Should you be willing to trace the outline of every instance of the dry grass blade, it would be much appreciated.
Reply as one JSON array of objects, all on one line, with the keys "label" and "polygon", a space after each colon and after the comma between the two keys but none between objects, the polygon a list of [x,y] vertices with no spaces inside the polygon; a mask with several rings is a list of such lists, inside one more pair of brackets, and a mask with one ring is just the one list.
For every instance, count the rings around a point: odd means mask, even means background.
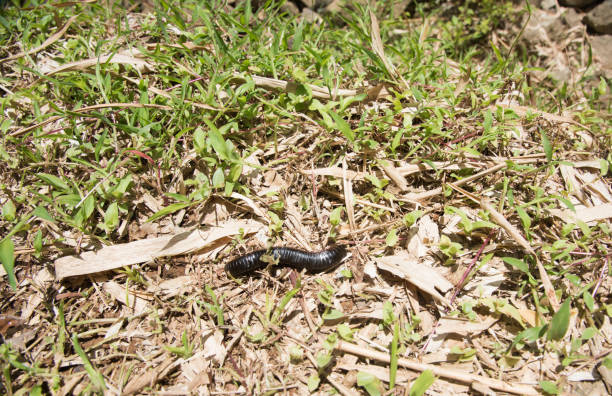
[{"label": "dry grass blade", "polygon": [[[251,75],[255,85],[264,88],[271,90],[276,90],[286,92],[297,92],[298,84],[294,82],[271,78],[254,75]],[[332,94],[330,96],[328,89],[311,84],[307,86],[311,89],[313,97],[320,99],[325,99],[329,100],[336,97],[346,97],[355,96],[359,93],[357,90],[349,89],[336,89],[332,90]],[[245,78],[237,74],[233,77],[232,82],[242,83],[247,82]]]},{"label": "dry grass blade", "polygon": [[[421,372],[426,370],[430,370],[437,376],[458,381],[464,383],[470,384],[474,382],[480,382],[500,391],[505,392],[522,395],[538,395],[539,393],[532,387],[528,385],[512,384],[499,380],[478,375],[466,373],[462,371],[443,368],[434,365],[421,363],[404,358],[398,359],[398,365],[405,368]],[[366,358],[388,363],[390,362],[390,354],[384,353],[344,341],[339,341],[336,347],[337,350]]]},{"label": "dry grass blade", "polygon": [[52,44],[61,38],[71,25],[78,16],[79,15],[75,15],[70,17],[66,23],[62,28],[52,35],[39,46],[30,50],[16,54],[0,60],[0,64],[9,61],[20,58],[24,56],[33,54],[38,52],[44,49]]},{"label": "dry grass blade", "polygon": [[132,54],[128,54],[116,53],[118,54],[101,55],[100,57],[90,58],[68,63],[60,66],[45,73],[48,76],[63,72],[78,70],[84,70],[92,67],[98,64],[110,63],[117,64],[126,64],[135,67],[138,71],[153,70],[153,66],[146,61],[137,57]]},{"label": "dry grass blade", "polygon": [[343,167],[342,169],[343,171],[343,182],[344,198],[351,231],[355,231],[357,229],[355,220],[354,201],[354,197],[352,189],[352,183],[347,176],[347,168],[346,159],[344,158],[342,163]]},{"label": "dry grass blade", "polygon": [[388,73],[395,78],[400,80],[403,84],[406,89],[409,89],[409,85],[404,79],[397,71],[393,64],[389,60],[386,56],[384,52],[384,48],[380,34],[380,29],[377,17],[375,15],[372,10],[370,10],[371,28],[371,33],[372,49],[381,60],[383,63]]}]

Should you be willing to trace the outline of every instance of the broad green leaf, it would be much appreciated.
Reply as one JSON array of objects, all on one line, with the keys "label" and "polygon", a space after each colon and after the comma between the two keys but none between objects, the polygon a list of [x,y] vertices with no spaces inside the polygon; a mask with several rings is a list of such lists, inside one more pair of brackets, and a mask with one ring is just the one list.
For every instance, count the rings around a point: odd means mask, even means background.
[{"label": "broad green leaf", "polygon": [[9,238],[5,238],[0,244],[0,260],[7,274],[9,285],[16,291],[17,284],[14,272],[14,246],[12,240]]},{"label": "broad green leaf", "polygon": [[213,188],[221,188],[224,186],[225,182],[225,177],[224,172],[222,168],[217,168],[214,173],[212,178]]},{"label": "broad green leaf", "polygon": [[568,297],[553,317],[550,323],[550,327],[547,334],[549,340],[561,340],[565,335],[567,331],[569,326],[570,314],[570,300]]},{"label": "broad green leaf", "polygon": [[377,377],[372,374],[365,372],[359,371],[357,375],[357,384],[365,389],[370,396],[377,396],[381,395],[381,386],[380,382]]},{"label": "broad green leaf", "polygon": [[329,321],[340,319],[340,318],[344,317],[344,313],[340,311],[335,309],[331,309],[330,311],[323,314],[322,317],[324,320]]},{"label": "broad green leaf", "polygon": [[316,360],[318,369],[322,369],[328,366],[332,359],[332,354],[326,351],[322,351],[317,355]]},{"label": "broad green leaf", "polygon": [[71,189],[68,184],[67,184],[62,180],[56,176],[48,174],[42,173],[38,173],[36,176],[43,181],[57,189],[69,192]]},{"label": "broad green leaf", "polygon": [[308,378],[307,384],[309,392],[313,392],[319,387],[320,381],[320,377],[315,373]]},{"label": "broad green leaf", "polygon": [[339,130],[350,142],[354,142],[355,136],[353,131],[347,121],[346,121],[336,113],[332,110],[329,110],[329,114],[330,114],[334,121],[335,128]]},{"label": "broad green leaf", "polygon": [[115,230],[119,224],[118,208],[118,204],[116,202],[112,202],[108,207],[105,213],[104,218],[104,224],[107,232],[111,232]]},{"label": "broad green leaf", "polygon": [[525,273],[530,275],[530,273],[528,265],[522,260],[511,257],[504,257],[503,260],[506,263]]},{"label": "broad green leaf", "polygon": [[424,370],[419,377],[412,383],[409,394],[411,396],[420,396],[424,394],[427,390],[435,381],[435,376],[431,370]]},{"label": "broad green leaf", "polygon": [[590,312],[593,312],[595,309],[595,303],[594,299],[591,294],[588,290],[585,290],[583,293],[583,298],[585,305]]},{"label": "broad green leaf", "polygon": [[2,208],[2,215],[5,221],[12,222],[16,217],[16,207],[12,200],[8,199]]},{"label": "broad green leaf", "polygon": [[175,203],[168,206],[162,209],[150,217],[147,221],[147,222],[151,222],[156,220],[167,215],[178,211],[182,209],[191,205],[193,204],[189,202],[185,203],[186,202],[178,202],[180,203]]},{"label": "broad green leaf", "polygon": [[229,160],[229,154],[227,150],[227,146],[223,137],[220,132],[213,123],[206,119],[203,121],[205,121],[209,128],[208,135],[214,150],[217,154],[220,159],[224,161]]},{"label": "broad green leaf", "polygon": [[391,229],[386,238],[386,244],[387,246],[392,247],[396,245],[399,239],[399,238],[397,234],[397,229],[393,228],[394,229]]},{"label": "broad green leaf", "polygon": [[550,381],[540,381],[539,384],[543,392],[547,394],[554,395],[558,395],[560,392],[557,386],[554,382]]},{"label": "broad green leaf", "polygon": [[343,339],[347,341],[352,342],[353,340],[353,335],[354,331],[350,328],[350,326],[344,323],[340,323],[342,324],[338,324],[337,329],[339,336]]}]

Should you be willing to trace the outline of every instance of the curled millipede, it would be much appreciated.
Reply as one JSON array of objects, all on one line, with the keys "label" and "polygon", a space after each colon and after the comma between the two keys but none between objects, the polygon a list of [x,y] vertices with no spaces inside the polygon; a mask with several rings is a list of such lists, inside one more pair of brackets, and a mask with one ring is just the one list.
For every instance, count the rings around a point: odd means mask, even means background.
[{"label": "curled millipede", "polygon": [[331,248],[318,252],[308,252],[292,248],[278,247],[274,247],[270,249],[262,249],[239,257],[230,262],[225,266],[225,270],[233,276],[237,277],[249,274],[257,270],[263,269],[267,267],[268,263],[262,259],[264,255],[272,257],[274,261],[278,260],[278,265],[283,266],[291,267],[299,270],[304,269],[314,272],[324,271],[336,265],[343,259],[346,254],[346,249],[344,245],[338,245]]}]

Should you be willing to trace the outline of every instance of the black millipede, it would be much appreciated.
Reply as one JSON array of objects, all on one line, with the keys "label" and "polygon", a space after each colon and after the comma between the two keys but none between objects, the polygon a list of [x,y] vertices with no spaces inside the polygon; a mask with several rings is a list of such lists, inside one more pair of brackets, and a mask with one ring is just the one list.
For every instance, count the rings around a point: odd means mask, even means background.
[{"label": "black millipede", "polygon": [[346,254],[346,247],[343,245],[337,245],[328,249],[317,252],[308,252],[296,249],[283,247],[275,247],[268,249],[259,250],[239,257],[226,264],[225,270],[234,277],[244,276],[267,267],[268,263],[262,259],[264,255],[272,257],[274,261],[278,260],[278,265],[294,268],[299,270],[304,269],[313,272],[319,272],[331,268],[340,262]]}]

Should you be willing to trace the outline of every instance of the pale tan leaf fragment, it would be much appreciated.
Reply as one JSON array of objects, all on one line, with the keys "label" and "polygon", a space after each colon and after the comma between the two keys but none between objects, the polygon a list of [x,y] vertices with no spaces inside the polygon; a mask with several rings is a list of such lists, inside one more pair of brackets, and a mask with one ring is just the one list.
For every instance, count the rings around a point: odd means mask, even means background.
[{"label": "pale tan leaf fragment", "polygon": [[439,320],[436,330],[436,335],[455,334],[464,337],[471,335],[477,335],[491,327],[491,326],[499,320],[492,317],[488,317],[484,320],[474,322],[451,317],[444,317]]},{"label": "pale tan leaf fragment", "polygon": [[445,293],[454,287],[451,283],[434,269],[426,265],[419,264],[416,259],[407,254],[405,254],[376,258],[376,262],[379,269],[389,272],[407,281],[445,305],[450,307],[450,302],[437,291]]},{"label": "pale tan leaf fragment", "polygon": [[[306,169],[302,169],[300,172],[305,175],[312,176],[330,176],[338,178],[343,178],[343,169],[336,167],[327,167],[329,168]],[[367,173],[353,171],[351,170],[346,170],[346,177],[351,180],[364,180]]]},{"label": "pale tan leaf fragment", "polygon": [[128,395],[133,394],[138,392],[142,389],[147,386],[151,386],[152,387],[167,374],[168,370],[177,358],[170,356],[160,364],[153,368],[147,369],[145,373],[137,377],[132,380],[124,387],[123,391],[123,395]]},{"label": "pale tan leaf fragment", "polygon": [[400,173],[393,165],[389,163],[384,163],[387,161],[383,161],[381,165],[384,171],[391,180],[398,186],[401,191],[404,191],[408,190],[408,185],[406,180]]},{"label": "pale tan leaf fragment", "polygon": [[554,215],[564,220],[568,223],[574,223],[578,220],[588,223],[612,218],[612,203],[595,206],[589,208],[578,208],[575,213],[568,209],[563,210],[557,209],[551,209],[550,212]]},{"label": "pale tan leaf fragment", "polygon": [[264,227],[261,223],[251,220],[242,221],[230,221],[218,227],[211,227],[204,230],[198,229],[161,237],[136,241],[128,243],[105,247],[98,251],[92,252],[85,252],[78,256],[68,256],[60,258],[55,261],[55,273],[58,280],[68,277],[96,273],[131,265],[150,261],[156,258],[190,253],[207,248],[214,249],[221,243],[243,231],[243,236],[255,233]]},{"label": "pale tan leaf fragment", "polygon": [[133,309],[134,313],[138,314],[142,313],[146,311],[148,307],[147,301],[146,300],[131,293],[130,291],[113,281],[108,281],[103,284],[103,290],[112,296],[116,300],[121,303]]}]

